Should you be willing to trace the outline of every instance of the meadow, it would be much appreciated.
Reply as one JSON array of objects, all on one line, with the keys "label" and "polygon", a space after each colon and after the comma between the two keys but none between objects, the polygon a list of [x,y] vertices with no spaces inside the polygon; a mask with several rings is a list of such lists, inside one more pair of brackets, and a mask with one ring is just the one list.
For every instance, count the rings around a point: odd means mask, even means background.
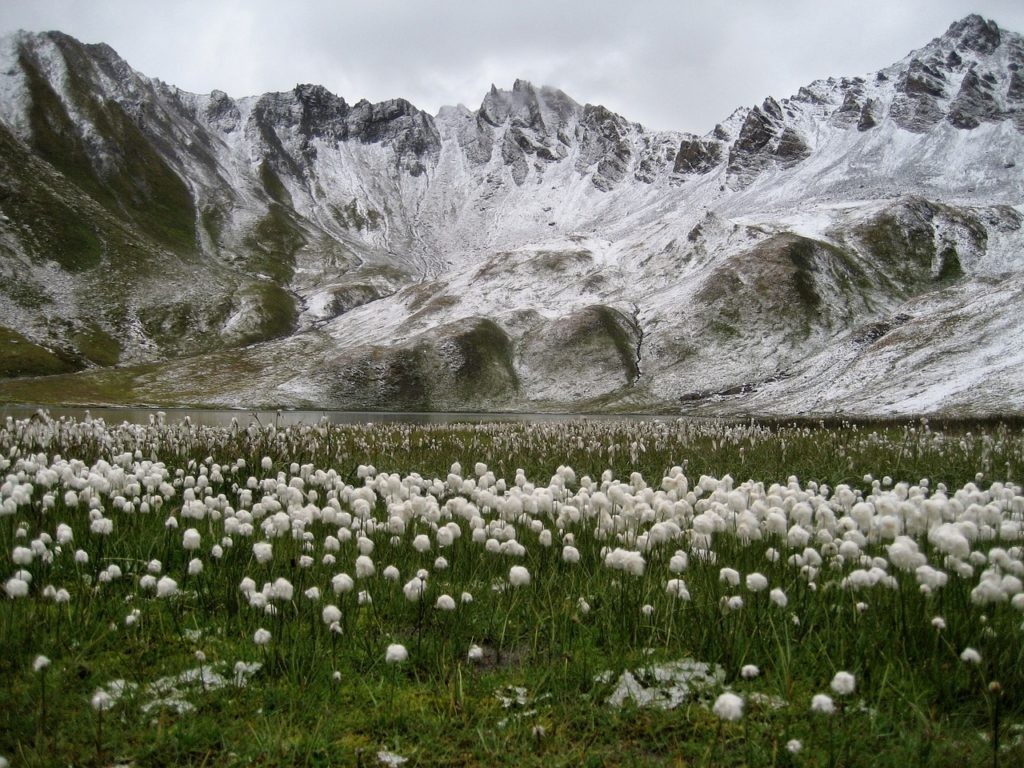
[{"label": "meadow", "polygon": [[11,765],[710,765],[791,766],[1018,765],[1024,763],[1024,435],[1018,425],[995,423],[774,423],[671,420],[277,426],[246,421],[210,428],[154,414],[147,425],[39,415],[0,423],[0,756]]}]

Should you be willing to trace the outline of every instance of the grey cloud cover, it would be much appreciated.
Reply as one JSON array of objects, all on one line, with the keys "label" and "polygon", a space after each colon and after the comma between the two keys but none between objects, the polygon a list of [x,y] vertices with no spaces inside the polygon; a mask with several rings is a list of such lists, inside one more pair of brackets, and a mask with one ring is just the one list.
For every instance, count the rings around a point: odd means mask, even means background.
[{"label": "grey cloud cover", "polygon": [[319,83],[349,100],[403,97],[433,113],[443,104],[478,105],[491,82],[508,88],[517,77],[558,87],[581,102],[600,103],[647,126],[705,132],[739,106],[756,103],[768,95],[784,97],[814,79],[831,75],[860,75],[887,65],[944,31],[950,22],[977,11],[1006,28],[1024,32],[1024,4],[1018,0],[863,0],[855,2],[820,0],[724,0],[717,2],[566,0],[507,2],[416,0],[295,0],[286,3],[263,0],[145,2],[126,0],[2,0],[0,31],[60,29],[87,42],[108,42],[136,69],[191,91],[206,92],[218,88],[236,96],[288,89],[301,82]]}]

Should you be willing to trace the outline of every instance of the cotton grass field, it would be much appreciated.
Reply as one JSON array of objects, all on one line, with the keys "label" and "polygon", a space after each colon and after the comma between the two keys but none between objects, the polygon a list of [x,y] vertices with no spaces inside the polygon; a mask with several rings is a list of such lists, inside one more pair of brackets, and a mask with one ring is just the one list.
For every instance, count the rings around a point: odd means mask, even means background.
[{"label": "cotton grass field", "polygon": [[155,415],[147,426],[37,416],[0,427],[0,574],[4,597],[0,610],[0,755],[12,765],[807,765],[1018,765],[1024,762],[1024,493],[1018,483],[1024,464],[1024,437],[1018,427],[995,424],[777,424],[652,421],[333,426],[329,425],[201,427]]}]

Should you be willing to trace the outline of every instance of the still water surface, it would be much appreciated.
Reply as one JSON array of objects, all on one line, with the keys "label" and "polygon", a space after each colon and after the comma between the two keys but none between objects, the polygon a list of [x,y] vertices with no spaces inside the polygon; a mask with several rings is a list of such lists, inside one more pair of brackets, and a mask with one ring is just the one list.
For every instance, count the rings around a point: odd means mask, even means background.
[{"label": "still water surface", "polygon": [[[530,413],[414,412],[359,412],[312,410],[253,411],[222,409],[157,408],[67,407],[52,407],[46,409],[53,418],[69,417],[81,420],[89,416],[113,424],[124,422],[147,424],[156,413],[164,413],[166,423],[175,423],[187,418],[194,424],[208,426],[229,426],[234,418],[241,426],[256,421],[264,425],[274,424],[281,426],[319,423],[324,417],[330,424],[358,424],[396,422],[410,423],[499,422],[537,422],[579,419],[610,421],[676,420],[677,416],[637,415],[593,415]],[[7,417],[26,418],[40,409],[32,407],[0,405],[0,420]]]}]

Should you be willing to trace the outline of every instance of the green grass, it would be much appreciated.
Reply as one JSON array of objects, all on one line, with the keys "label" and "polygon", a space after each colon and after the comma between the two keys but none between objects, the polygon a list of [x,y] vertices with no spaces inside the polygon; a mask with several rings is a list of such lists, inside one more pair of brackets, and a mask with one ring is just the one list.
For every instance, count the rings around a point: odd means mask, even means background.
[{"label": "green grass", "polygon": [[[545,549],[525,521],[487,511],[484,498],[449,486],[439,499],[471,498],[486,519],[507,518],[527,552],[522,558],[485,554],[462,517],[454,516],[464,535],[439,550],[429,515],[412,515],[394,545],[385,524],[407,502],[379,497],[369,511],[385,526],[370,534],[377,571],[337,597],[329,585],[335,572],[354,574],[355,540],[340,543],[336,564],[321,563],[326,541],[345,521],[313,518],[302,526],[315,541],[310,567],[301,567],[302,542],[290,536],[272,538],[273,560],[258,565],[251,552],[265,518],[239,492],[250,476],[272,484],[253,492],[253,503],[291,477],[304,477],[319,510],[335,496],[342,512],[359,514],[349,494],[363,484],[358,466],[444,480],[456,459],[470,478],[479,460],[512,486],[517,466],[543,489],[560,465],[576,468],[568,490],[608,469],[624,482],[637,471],[656,489],[672,465],[684,465],[693,489],[703,473],[785,484],[790,477],[873,493],[869,472],[916,484],[923,476],[954,489],[983,472],[980,488],[1024,470],[1024,438],[1018,428],[995,424],[814,425],[649,422],[261,427],[217,429],[185,425],[118,428],[37,420],[0,426],[0,453],[14,482],[34,480],[41,453],[86,461],[80,476],[105,474],[117,485],[120,464],[140,487],[103,490],[95,503],[115,525],[109,537],[89,533],[87,505],[68,507],[64,487],[39,480],[30,500],[0,518],[0,576],[13,573],[10,552],[66,521],[75,537],[48,565],[35,558],[30,597],[0,603],[0,692],[0,754],[20,765],[294,765],[377,764],[377,750],[392,750],[416,765],[992,765],[992,715],[996,700],[986,683],[1000,680],[998,725],[1003,766],[1024,760],[1024,651],[1020,613],[1007,604],[976,606],[967,597],[976,579],[956,579],[931,597],[920,593],[912,575],[898,574],[899,588],[850,593],[836,586],[852,565],[822,569],[815,588],[785,559],[790,552],[778,537],[748,543],[726,532],[714,534],[715,565],[692,556],[684,577],[694,598],[681,604],[664,593],[672,544],[647,552],[645,574],[636,578],[601,565],[602,546],[592,519],[568,524],[582,557],[577,565],[561,561],[559,544]],[[728,685],[748,701],[742,722],[721,724],[708,708],[719,688],[668,711],[604,703],[614,686],[595,677],[686,657],[721,665]],[[144,711],[147,684],[197,667],[196,650],[205,653],[204,668],[229,676],[237,660],[263,664],[243,688],[182,685],[180,695],[195,708],[183,715],[164,705]],[[248,606],[237,585],[247,575],[259,585],[285,576],[297,590],[274,617]],[[166,462],[165,480],[176,488],[159,511],[117,511],[113,497],[153,501],[144,488],[153,456]],[[809,702],[840,668],[856,674],[857,690],[833,717],[809,713]],[[718,580],[723,565],[763,573],[789,596],[788,608]],[[209,548],[224,537],[224,505],[255,514],[256,536],[239,536],[218,560]],[[182,500],[198,478],[221,503],[221,519],[185,517]],[[153,557],[181,587],[176,598],[158,599],[138,585]],[[120,678],[136,687],[100,717],[88,704],[93,693]],[[400,589],[419,567],[429,569],[425,602],[409,603]],[[431,607],[438,594],[471,591],[474,601],[448,614]],[[513,563],[527,566],[532,585],[495,591]],[[326,602],[342,608],[341,635],[332,635],[319,617]],[[399,667],[384,664],[384,647],[393,642],[405,643],[411,658]],[[46,583],[68,588],[71,601],[62,606],[40,597]],[[523,703],[504,707],[498,698],[510,685],[525,688]],[[198,552],[182,549],[182,531],[191,526],[203,537]],[[744,595],[744,609],[725,613],[718,600],[731,592]],[[982,652],[982,666],[967,667],[957,657],[968,644]],[[433,549],[421,554],[408,545],[419,532],[429,535]],[[125,575],[96,587],[99,573],[117,563]],[[471,642],[489,651],[484,665],[465,659]],[[753,681],[739,678],[739,667],[752,662],[762,670]],[[754,693],[780,698],[778,709],[752,702]],[[273,634],[266,648],[251,641],[258,626]],[[31,669],[37,653],[53,660],[43,675]],[[557,513],[532,516],[555,534]],[[402,572],[397,584],[381,577],[388,563]],[[205,564],[201,575],[185,574],[193,555]],[[764,558],[769,545],[784,549],[779,563]],[[357,606],[360,588],[373,594],[373,605]],[[949,623],[941,634],[929,622],[938,613]],[[302,595],[312,584],[324,590],[320,601]],[[804,744],[795,757],[784,748],[791,738]],[[90,562],[76,565],[70,553],[81,548]],[[312,468],[339,473],[337,485]],[[446,570],[433,569],[439,553],[449,561]],[[135,608],[140,616],[132,627],[123,620]]]},{"label": "green grass", "polygon": [[72,340],[78,350],[85,358],[99,366],[115,366],[119,361],[123,347],[117,340],[95,323],[90,323],[80,331],[72,335]]},{"label": "green grass", "polygon": [[484,397],[505,397],[518,389],[519,383],[512,361],[512,344],[507,334],[491,319],[481,319],[469,330],[454,337],[454,341],[459,353],[459,362],[454,372],[457,385],[463,392],[465,398],[474,400]]},{"label": "green grass", "polygon": [[16,331],[0,326],[0,378],[27,376],[42,376],[72,372],[77,367],[65,356],[32,342]]},{"label": "green grass", "polygon": [[243,292],[254,296],[260,307],[260,321],[253,331],[240,339],[238,343],[242,345],[286,336],[294,330],[297,312],[294,297],[279,285],[266,281],[259,281],[248,286]]},{"label": "green grass", "polygon": [[287,284],[293,275],[295,254],[306,242],[305,237],[289,217],[287,210],[278,204],[272,204],[265,216],[258,221],[251,233],[244,238],[243,243],[252,252],[248,262],[252,270],[268,275],[277,284]]},{"label": "green grass", "polygon": [[70,41],[63,41],[60,48],[68,67],[67,89],[75,107],[86,114],[108,151],[113,150],[114,161],[108,169],[99,169],[89,153],[64,104],[26,50],[19,53],[19,65],[25,73],[30,100],[29,118],[32,131],[32,146],[36,153],[112,213],[126,215],[145,233],[161,244],[179,253],[192,253],[195,249],[195,209],[187,186],[181,178],[160,156],[147,137],[118,103],[111,101],[102,102],[95,96],[89,78],[94,64]]}]

